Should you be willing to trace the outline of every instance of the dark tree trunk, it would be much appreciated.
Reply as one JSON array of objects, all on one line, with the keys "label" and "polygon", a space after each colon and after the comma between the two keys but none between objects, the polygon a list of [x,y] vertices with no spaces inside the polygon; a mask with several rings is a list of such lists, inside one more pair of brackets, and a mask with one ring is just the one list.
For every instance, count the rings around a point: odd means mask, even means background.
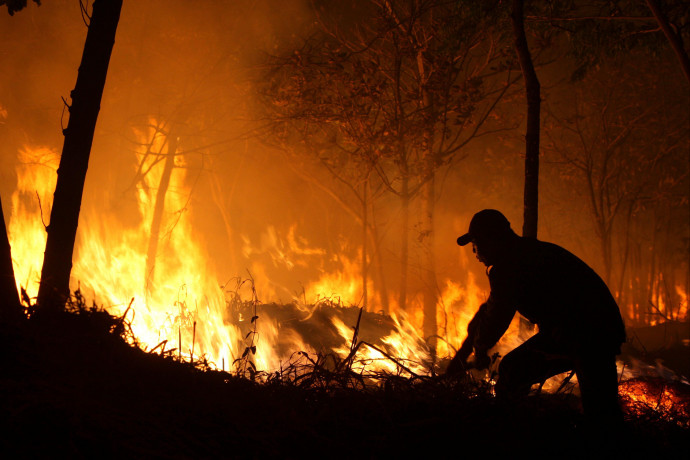
[{"label": "dark tree trunk", "polygon": [[6,228],[1,200],[0,203],[0,323],[6,323],[13,322],[21,317],[21,305],[19,300],[13,268],[10,245]]},{"label": "dark tree trunk", "polygon": [[369,234],[372,259],[376,261],[376,266],[378,277],[378,281],[375,285],[380,295],[380,310],[386,313],[390,313],[390,308],[386,277],[384,270],[385,266],[382,260],[380,240],[378,233],[378,226],[375,220],[376,216],[372,209],[372,223],[369,227]]},{"label": "dark tree trunk", "polygon": [[646,0],[648,7],[653,14],[659,25],[674,51],[684,74],[690,84],[690,58],[683,44],[682,38],[674,31],[665,15],[663,13],[656,0]]},{"label": "dark tree trunk", "polygon": [[523,0],[513,0],[512,20],[515,38],[515,45],[525,84],[527,104],[527,117],[525,171],[524,206],[523,237],[537,238],[538,216],[538,187],[539,165],[540,109],[540,84],[535,71],[525,35],[523,12]]},{"label": "dark tree trunk", "polygon": [[368,250],[367,246],[368,228],[368,179],[366,179],[363,184],[362,205],[362,246],[361,267],[362,289],[362,307],[367,311],[368,303],[368,291],[367,287],[368,277]]},{"label": "dark tree trunk", "polygon": [[403,312],[406,308],[407,296],[408,268],[409,256],[409,208],[410,204],[409,187],[409,177],[406,166],[402,177],[401,208],[402,206],[401,242],[400,277],[400,286],[398,306]]},{"label": "dark tree trunk", "polygon": [[39,310],[53,311],[60,310],[69,296],[69,281],[72,264],[72,258],[83,192],[84,184],[97,118],[122,5],[122,0],[95,0],[75,87],[71,94],[70,120],[64,134],[65,138],[58,172],[58,176],[47,234],[46,247],[37,302]]},{"label": "dark tree trunk", "polygon": [[435,195],[435,181],[433,173],[431,177],[424,186],[423,197],[423,209],[422,240],[424,241],[425,263],[423,270],[423,281],[424,285],[423,300],[423,334],[429,346],[432,357],[436,356],[437,335],[438,331],[437,313],[438,293],[439,291],[436,273],[435,254],[434,250],[435,242],[434,221],[436,196]]},{"label": "dark tree trunk", "polygon": [[[537,238],[538,220],[538,194],[539,160],[540,112],[540,84],[535,71],[526,38],[524,26],[523,0],[513,0],[512,20],[515,42],[515,47],[525,83],[527,106],[527,116],[525,162],[524,204],[523,227],[523,237]],[[521,317],[520,324],[520,329],[523,334],[528,334],[533,330],[533,326],[526,319]]]}]

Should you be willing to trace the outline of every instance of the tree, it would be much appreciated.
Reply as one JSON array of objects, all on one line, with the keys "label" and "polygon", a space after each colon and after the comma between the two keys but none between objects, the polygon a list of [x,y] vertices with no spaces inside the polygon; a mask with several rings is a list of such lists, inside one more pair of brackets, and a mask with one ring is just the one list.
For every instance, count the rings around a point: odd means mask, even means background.
[{"label": "tree", "polygon": [[[8,13],[12,16],[15,12],[19,11],[27,6],[27,0],[0,0],[0,6],[6,5],[8,9]],[[40,0],[33,0],[36,4],[40,5]]]},{"label": "tree", "polygon": [[47,241],[37,301],[39,310],[50,311],[60,311],[69,295],[69,282],[72,263],[72,256],[80,212],[84,183],[101,99],[122,5],[122,0],[95,0],[75,87],[71,94],[72,104],[69,108],[70,116],[68,125],[63,133],[65,137],[49,224],[47,228]]},{"label": "tree", "polygon": [[539,148],[540,130],[540,84],[533,64],[526,37],[524,26],[523,0],[513,0],[512,21],[515,38],[515,46],[523,76],[525,86],[527,105],[527,125],[525,139],[526,143],[525,164],[524,219],[523,224],[523,236],[531,238],[537,238],[538,217]]},{"label": "tree", "polygon": [[[515,38],[515,47],[522,72],[525,87],[527,106],[527,118],[525,140],[525,170],[524,193],[523,236],[536,239],[538,230],[539,174],[540,109],[541,102],[540,85],[534,66],[525,33],[524,22],[524,0],[513,0],[511,19]],[[531,331],[534,327],[522,316],[520,322],[521,331]]]},{"label": "tree", "polygon": [[[673,24],[668,18],[665,12],[657,0],[646,0],[646,4],[651,11],[673,50],[677,58],[688,83],[690,85],[690,58],[687,51],[684,46],[682,37],[679,32],[679,28],[677,24]],[[686,9],[685,13],[687,14],[687,4],[685,4]]]},{"label": "tree", "polygon": [[407,301],[408,251],[411,201],[418,197],[422,208],[417,238],[426,255],[420,276],[424,289],[424,335],[432,338],[436,333],[436,308],[438,297],[434,256],[434,212],[439,186],[436,181],[437,172],[465,156],[464,146],[489,131],[488,117],[516,78],[506,71],[511,60],[503,32],[495,24],[502,14],[497,2],[467,2],[460,4],[438,1],[391,2],[383,0],[356,4],[363,9],[357,16],[366,19],[349,26],[337,26],[337,21],[322,12],[319,22],[320,28],[302,47],[274,61],[265,92],[272,134],[281,133],[297,145],[301,143],[307,154],[359,156],[389,193],[399,198],[401,208],[400,305],[403,309]]},{"label": "tree", "polygon": [[1,200],[0,202],[0,323],[12,322],[19,318],[22,312],[17,291],[10,246],[5,223]]},{"label": "tree", "polygon": [[[688,174],[687,167],[688,130],[687,97],[667,97],[666,93],[674,78],[668,68],[662,79],[655,73],[665,68],[661,62],[655,61],[649,72],[640,72],[636,60],[645,57],[639,50],[630,60],[621,58],[595,72],[589,72],[575,88],[569,88],[561,107],[556,110],[555,103],[548,108],[545,150],[559,159],[561,178],[583,194],[593,224],[603,268],[602,276],[623,305],[623,296],[641,308],[647,309],[650,289],[660,276],[668,280],[676,267],[662,275],[659,270],[661,263],[655,262],[663,255],[659,249],[682,239],[676,232],[663,232],[661,222],[677,221],[678,209],[683,216],[687,211],[687,189],[682,192]],[[635,295],[626,294],[642,280],[646,280]],[[687,225],[673,224],[673,228],[682,233],[687,230]],[[674,202],[674,209],[666,209],[666,202]],[[647,247],[655,248],[647,255]]]},{"label": "tree", "polygon": [[582,78],[587,71],[594,68],[604,60],[623,54],[640,47],[657,52],[663,47],[670,46],[688,83],[690,83],[690,59],[684,42],[690,37],[690,11],[686,0],[668,0],[662,3],[655,0],[612,0],[597,2],[576,1],[570,2],[550,1],[540,5],[539,12],[528,18],[534,21],[548,21],[554,30],[562,31],[570,43],[570,55],[575,58],[578,65],[573,74],[574,79]]},{"label": "tree", "polygon": [[[13,322],[22,317],[22,310],[17,291],[10,245],[4,218],[4,214],[0,200],[0,323]],[[0,0],[0,6],[6,5],[8,9],[8,13],[11,15],[27,6],[27,0]],[[34,2],[40,5],[40,0],[34,0]]]}]

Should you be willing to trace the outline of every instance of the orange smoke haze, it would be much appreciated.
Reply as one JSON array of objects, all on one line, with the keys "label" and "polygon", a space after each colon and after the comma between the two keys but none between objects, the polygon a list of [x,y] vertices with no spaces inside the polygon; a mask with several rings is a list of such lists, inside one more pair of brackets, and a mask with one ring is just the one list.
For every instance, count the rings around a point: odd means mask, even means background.
[{"label": "orange smoke haze", "polygon": [[[362,226],[347,208],[356,204],[335,179],[309,161],[310,152],[304,151],[305,164],[299,164],[253,135],[261,124],[255,118],[252,90],[264,56],[290,50],[315,21],[307,0],[234,2],[149,0],[124,4],[93,145],[73,262],[72,287],[118,316],[127,312],[137,339],[149,350],[166,341],[165,347],[195,360],[202,356],[227,370],[249,344],[244,327],[228,319],[231,302],[294,304],[307,313],[318,304],[354,305],[393,316],[397,329],[382,340],[390,354],[403,357],[411,371],[424,372],[422,364],[431,360],[422,332],[422,293],[430,288],[437,293],[438,356],[451,356],[465,337],[467,323],[489,293],[484,268],[467,249],[455,245],[475,211],[488,207],[502,209],[519,234],[522,220],[522,180],[521,135],[486,138],[466,146],[467,159],[452,162],[437,181],[435,239],[431,248],[421,228],[422,208],[416,200],[410,209],[410,253],[407,283],[407,305],[399,305],[401,214],[398,200],[385,196],[371,205],[377,254],[368,242],[366,300],[362,286]],[[0,14],[0,69],[0,191],[5,209],[18,286],[36,297],[62,137],[68,115],[61,100],[73,88],[86,30],[76,1],[54,0],[11,17]],[[557,175],[558,163],[553,161],[543,166],[540,238],[563,245],[600,270],[599,249],[586,199]],[[273,371],[295,351],[314,352],[310,340],[259,310],[256,368]],[[687,318],[687,260],[673,269],[679,275],[668,281],[677,303],[665,305],[662,298],[657,307],[679,319]],[[398,372],[393,364],[369,348],[360,365]],[[435,253],[437,286],[425,286],[423,251]],[[348,355],[353,325],[334,317],[334,324],[346,344],[337,353]],[[519,343],[515,323],[497,349],[503,354]],[[323,187],[339,193],[338,200]]]}]

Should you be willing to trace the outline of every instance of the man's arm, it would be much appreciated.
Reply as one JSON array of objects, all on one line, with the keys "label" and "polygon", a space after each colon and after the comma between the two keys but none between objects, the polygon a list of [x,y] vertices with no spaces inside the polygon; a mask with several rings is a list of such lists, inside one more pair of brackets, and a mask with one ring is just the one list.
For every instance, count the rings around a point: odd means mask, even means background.
[{"label": "man's arm", "polygon": [[460,348],[451,361],[445,373],[451,375],[460,373],[466,369],[467,365],[467,361],[474,349],[474,344],[476,339],[478,327],[486,311],[486,303],[481,305],[471,321],[469,323],[467,329],[468,334]]},{"label": "man's arm", "polygon": [[502,296],[495,296],[493,291],[487,302],[482,305],[468,325],[468,335],[448,367],[446,373],[451,374],[462,372],[467,366],[467,360],[474,351],[474,367],[481,369],[488,367],[490,363],[488,352],[498,341],[507,330],[516,312],[516,308],[507,299],[503,300]]}]

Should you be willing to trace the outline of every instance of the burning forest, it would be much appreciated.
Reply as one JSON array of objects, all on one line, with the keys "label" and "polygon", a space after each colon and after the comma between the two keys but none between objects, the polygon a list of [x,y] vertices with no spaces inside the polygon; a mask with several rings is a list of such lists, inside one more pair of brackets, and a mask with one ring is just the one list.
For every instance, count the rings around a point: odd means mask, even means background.
[{"label": "burning forest", "polygon": [[[607,447],[634,456],[687,454],[690,428],[690,112],[689,10],[685,1],[574,2],[365,0],[352,2],[257,1],[0,0],[0,146],[0,202],[4,225],[0,242],[0,334],[6,365],[0,382],[3,419],[0,452],[15,456],[49,455],[184,458],[215,456],[294,457],[310,450],[385,458],[419,448],[436,455],[457,441],[459,452],[576,455]],[[502,358],[547,327],[519,308],[482,357],[475,329],[486,335],[487,311],[497,302],[497,264],[469,224],[481,209],[500,209],[519,241],[551,241],[595,272],[619,309],[626,337],[615,357],[618,399],[626,427],[614,437],[599,439],[581,409],[581,366],[551,374],[532,386],[526,399],[501,398]],[[553,292],[556,280],[548,286],[552,308],[586,297],[587,287]],[[593,342],[600,321],[600,317],[577,327]],[[469,350],[458,374],[450,374],[464,350]]]}]

